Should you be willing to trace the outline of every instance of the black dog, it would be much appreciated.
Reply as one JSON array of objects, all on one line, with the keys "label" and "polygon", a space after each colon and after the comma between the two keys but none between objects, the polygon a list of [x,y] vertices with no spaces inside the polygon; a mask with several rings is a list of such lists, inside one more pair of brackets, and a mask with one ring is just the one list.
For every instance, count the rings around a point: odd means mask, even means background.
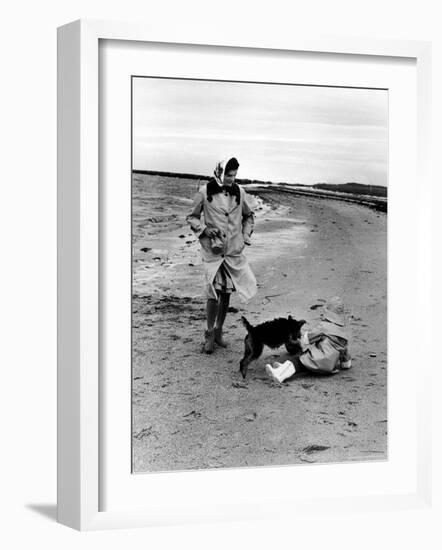
[{"label": "black dog", "polygon": [[287,318],[279,318],[265,322],[256,326],[252,326],[245,317],[241,317],[243,323],[246,328],[248,333],[244,340],[245,346],[245,351],[244,356],[240,362],[240,371],[243,377],[246,378],[248,366],[252,361],[257,359],[261,354],[265,345],[273,349],[277,348],[284,344],[288,352],[292,354],[300,353],[302,351],[299,341],[301,335],[300,332],[301,327],[305,324],[305,320],[297,321],[290,316]]}]

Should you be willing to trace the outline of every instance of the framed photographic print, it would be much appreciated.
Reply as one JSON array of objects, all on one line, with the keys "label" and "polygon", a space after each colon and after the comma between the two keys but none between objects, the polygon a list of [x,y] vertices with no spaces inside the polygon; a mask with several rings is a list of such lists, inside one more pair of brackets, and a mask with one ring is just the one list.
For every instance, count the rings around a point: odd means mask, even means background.
[{"label": "framed photographic print", "polygon": [[284,515],[284,502],[306,514],[347,501],[360,509],[425,505],[430,489],[427,381],[430,374],[426,367],[418,381],[414,375],[415,361],[403,343],[412,319],[418,319],[430,303],[427,208],[431,190],[427,179],[429,47],[426,43],[340,39],[275,38],[271,45],[255,38],[163,36],[138,25],[81,21],[59,28],[59,522],[81,529],[234,519]]}]

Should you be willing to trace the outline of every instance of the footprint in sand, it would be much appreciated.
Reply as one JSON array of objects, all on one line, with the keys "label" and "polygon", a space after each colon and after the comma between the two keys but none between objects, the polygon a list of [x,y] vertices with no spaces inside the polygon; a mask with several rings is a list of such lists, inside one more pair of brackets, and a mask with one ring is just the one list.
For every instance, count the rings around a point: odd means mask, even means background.
[{"label": "footprint in sand", "polygon": [[314,444],[312,444],[302,449],[302,452],[309,454],[311,454],[315,452],[319,452],[324,451],[330,449],[330,446]]}]

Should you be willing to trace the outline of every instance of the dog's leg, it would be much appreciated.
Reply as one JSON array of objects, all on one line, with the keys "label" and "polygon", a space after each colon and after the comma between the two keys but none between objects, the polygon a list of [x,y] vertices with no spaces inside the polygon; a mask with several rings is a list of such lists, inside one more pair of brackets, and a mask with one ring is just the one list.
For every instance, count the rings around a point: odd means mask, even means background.
[{"label": "dog's leg", "polygon": [[253,353],[253,341],[250,335],[247,335],[244,340],[245,348],[244,355],[240,362],[240,371],[244,379],[246,378],[248,365],[252,361]]},{"label": "dog's leg", "polygon": [[263,350],[264,345],[260,342],[256,343],[250,335],[248,335],[245,340],[245,345],[246,349],[245,354],[243,358],[240,363],[240,370],[243,377],[245,379],[247,375],[248,365],[254,360],[259,358]]},{"label": "dog's leg", "polygon": [[265,345],[261,342],[257,343],[254,342],[253,348],[253,355],[252,359],[255,360],[259,358],[262,353],[264,346]]}]

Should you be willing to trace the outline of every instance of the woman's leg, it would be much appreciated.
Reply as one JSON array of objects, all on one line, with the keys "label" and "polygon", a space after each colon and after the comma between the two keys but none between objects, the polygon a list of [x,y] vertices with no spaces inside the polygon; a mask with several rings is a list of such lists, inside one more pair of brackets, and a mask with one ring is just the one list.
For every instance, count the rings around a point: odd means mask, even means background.
[{"label": "woman's leg", "polygon": [[215,335],[214,325],[217,316],[218,308],[218,303],[217,299],[208,298],[206,306],[207,325],[207,329],[205,333],[205,340],[203,348],[204,352],[209,354],[214,351]]},{"label": "woman's leg", "polygon": [[218,314],[215,323],[215,341],[219,346],[223,347],[227,347],[227,344],[224,340],[222,336],[222,329],[226,316],[230,300],[230,293],[226,293],[220,292],[218,300]]},{"label": "woman's leg", "polygon": [[209,331],[213,330],[217,316],[218,310],[219,310],[218,305],[218,299],[208,298],[206,306],[207,324],[207,330]]},{"label": "woman's leg", "polygon": [[226,316],[230,300],[230,293],[224,293],[220,292],[218,299],[218,312],[215,324],[217,328],[222,329]]}]

